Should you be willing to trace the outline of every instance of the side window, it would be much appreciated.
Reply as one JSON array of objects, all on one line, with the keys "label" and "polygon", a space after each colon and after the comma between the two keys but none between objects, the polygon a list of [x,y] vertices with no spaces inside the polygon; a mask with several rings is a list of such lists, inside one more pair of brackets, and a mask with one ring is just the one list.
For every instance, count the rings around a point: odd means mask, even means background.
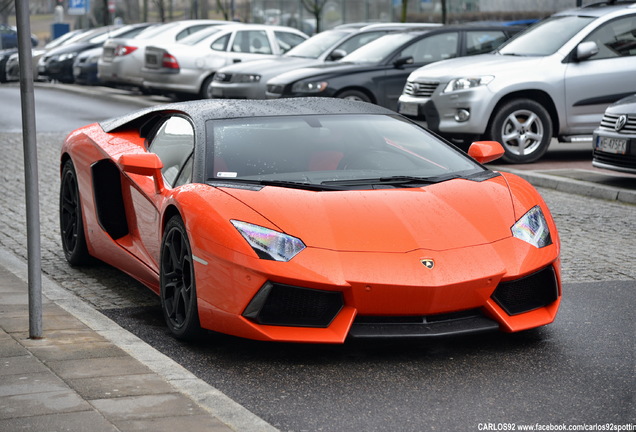
[{"label": "side window", "polygon": [[150,151],[158,155],[163,164],[162,173],[166,182],[171,186],[177,186],[177,177],[179,177],[179,182],[181,185],[184,179],[191,180],[192,163],[189,161],[193,152],[194,144],[194,131],[190,122],[183,117],[173,116],[164,122],[160,127],[149,146]]},{"label": "side window", "polygon": [[294,33],[275,31],[274,34],[279,47],[282,53],[285,53],[291,49],[305,40],[306,39]]},{"label": "side window", "polygon": [[487,53],[492,51],[499,47],[507,38],[503,31],[466,31],[466,55],[473,55]]},{"label": "side window", "polygon": [[217,39],[212,42],[210,47],[212,50],[219,51],[226,51],[229,41],[230,37],[230,33],[225,35]]},{"label": "side window", "polygon": [[636,17],[631,16],[614,20],[605,24],[594,31],[584,40],[587,41],[595,41],[599,49],[599,53],[591,57],[591,59],[600,59],[632,56],[636,56]]},{"label": "side window", "polygon": [[272,49],[269,40],[265,31],[249,30],[251,31],[240,31],[236,32],[231,51],[234,52],[252,53],[263,54],[272,54]]},{"label": "side window", "polygon": [[459,37],[457,32],[436,34],[419,40],[402,51],[400,57],[412,56],[415,63],[428,63],[456,57],[458,50],[458,43]]}]

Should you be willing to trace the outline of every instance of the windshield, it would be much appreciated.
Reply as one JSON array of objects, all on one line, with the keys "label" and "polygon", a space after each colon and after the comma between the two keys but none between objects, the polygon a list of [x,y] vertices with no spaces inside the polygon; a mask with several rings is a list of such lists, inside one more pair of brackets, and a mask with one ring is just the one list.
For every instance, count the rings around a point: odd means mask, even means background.
[{"label": "windshield", "polygon": [[145,31],[140,33],[137,37],[139,39],[151,39],[158,35],[167,31],[179,25],[178,21],[177,22],[169,23],[150,28]]},{"label": "windshield", "polygon": [[583,16],[556,16],[540,22],[512,39],[497,52],[503,55],[528,56],[545,56],[553,54],[577,33],[595,18]]},{"label": "windshield", "polygon": [[333,30],[320,33],[310,38],[293,48],[284,55],[287,56],[316,59],[328,49],[351,32],[347,31],[340,31]]},{"label": "windshield", "polygon": [[209,182],[272,184],[283,183],[287,186],[308,185],[330,188],[343,187],[397,187],[404,184],[421,185],[459,177],[480,174],[488,171],[461,152],[448,145],[416,125],[399,117],[384,115],[357,114],[353,115],[325,115],[243,118],[234,120],[212,120],[208,122],[208,156],[207,177]]},{"label": "windshield", "polygon": [[383,36],[359,48],[355,51],[341,59],[340,62],[365,63],[378,63],[382,61],[390,55],[401,46],[419,35],[418,33],[405,32],[407,33],[396,33]]}]

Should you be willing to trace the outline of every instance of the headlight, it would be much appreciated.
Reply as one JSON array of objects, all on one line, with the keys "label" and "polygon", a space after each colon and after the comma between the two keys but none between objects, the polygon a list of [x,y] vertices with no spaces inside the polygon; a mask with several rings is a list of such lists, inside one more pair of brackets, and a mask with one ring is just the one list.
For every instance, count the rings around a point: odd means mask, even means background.
[{"label": "headlight", "polygon": [[547,222],[540,207],[536,206],[531,209],[514,224],[511,229],[513,236],[530,244],[538,248],[541,248],[552,244],[552,241]]},{"label": "headlight", "polygon": [[58,58],[59,61],[61,62],[67,60],[73,59],[77,54],[78,53],[67,53],[65,54],[61,54]]},{"label": "headlight", "polygon": [[461,90],[464,90],[481,86],[489,84],[494,78],[494,76],[482,76],[480,77],[469,77],[457,78],[450,81],[444,90],[444,94],[445,93]]},{"label": "headlight", "polygon": [[292,93],[318,93],[324,91],[328,86],[328,82],[324,81],[303,81],[295,83],[292,87]]},{"label": "headlight", "polygon": [[261,77],[260,75],[256,74],[237,74],[235,78],[235,82],[244,83],[255,83],[260,81]]},{"label": "headlight", "polygon": [[256,225],[231,219],[231,222],[234,226],[247,241],[261,259],[266,259],[286,262],[290,260],[305,248],[304,243],[299,239],[280,232]]}]

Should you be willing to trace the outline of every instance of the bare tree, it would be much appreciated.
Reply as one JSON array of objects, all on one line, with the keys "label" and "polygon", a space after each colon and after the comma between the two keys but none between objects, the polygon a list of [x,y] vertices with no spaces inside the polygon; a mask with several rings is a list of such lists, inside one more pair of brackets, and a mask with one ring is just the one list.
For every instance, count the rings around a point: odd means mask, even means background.
[{"label": "bare tree", "polygon": [[407,18],[408,2],[408,0],[402,0],[401,7],[401,11],[400,22],[405,23]]},{"label": "bare tree", "polygon": [[316,21],[316,33],[321,32],[321,18],[323,9],[326,4],[328,0],[302,0],[302,3],[305,9],[315,17]]},{"label": "bare tree", "polygon": [[230,12],[224,3],[223,0],[216,0],[217,7],[217,11],[221,13],[226,21],[228,21],[233,17],[230,17]]}]

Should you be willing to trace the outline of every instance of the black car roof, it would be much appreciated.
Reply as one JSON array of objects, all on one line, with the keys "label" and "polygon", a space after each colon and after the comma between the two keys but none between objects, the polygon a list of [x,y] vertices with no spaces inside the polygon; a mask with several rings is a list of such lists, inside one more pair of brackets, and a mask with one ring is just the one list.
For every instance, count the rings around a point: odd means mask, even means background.
[{"label": "black car roof", "polygon": [[208,120],[272,116],[316,115],[341,114],[374,114],[395,115],[395,112],[373,104],[334,98],[326,98],[311,97],[307,98],[288,98],[273,100],[231,100],[219,99],[201,100],[154,106],[119,117],[100,122],[100,125],[105,132],[113,132],[120,130],[140,127],[151,118],[157,115],[180,113],[190,117],[195,123],[199,125]]}]

